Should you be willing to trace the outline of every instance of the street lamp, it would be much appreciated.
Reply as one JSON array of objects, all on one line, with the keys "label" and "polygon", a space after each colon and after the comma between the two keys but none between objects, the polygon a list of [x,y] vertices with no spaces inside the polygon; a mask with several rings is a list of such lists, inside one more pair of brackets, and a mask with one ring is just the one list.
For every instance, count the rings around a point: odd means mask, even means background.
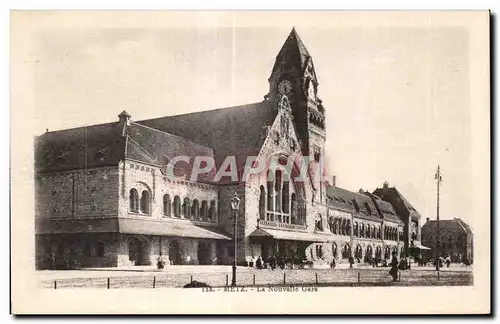
[{"label": "street lamp", "polygon": [[240,201],[236,192],[235,192],[234,196],[231,200],[231,209],[234,210],[234,215],[235,213],[234,220],[234,259],[232,269],[232,281],[231,285],[236,287],[236,274],[237,252],[237,222],[239,209]]},{"label": "street lamp", "polygon": [[440,225],[439,220],[440,222],[439,213],[439,197],[440,199],[439,193],[440,195],[439,189],[442,181],[442,175],[439,164],[436,171],[434,180],[435,179],[437,183],[437,211],[436,209],[437,217],[437,228],[436,253],[436,270],[439,271],[440,269],[440,258],[441,260],[440,253]]}]

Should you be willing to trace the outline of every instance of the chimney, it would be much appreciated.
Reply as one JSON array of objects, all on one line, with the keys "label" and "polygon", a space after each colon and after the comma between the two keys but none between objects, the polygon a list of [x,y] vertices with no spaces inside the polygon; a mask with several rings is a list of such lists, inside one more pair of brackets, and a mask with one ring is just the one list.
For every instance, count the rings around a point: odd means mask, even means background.
[{"label": "chimney", "polygon": [[334,186],[335,188],[336,184],[336,177],[334,174],[332,177],[332,186]]},{"label": "chimney", "polygon": [[362,188],[360,188],[359,191],[360,194],[363,194],[364,192]]},{"label": "chimney", "polygon": [[430,219],[428,216],[426,219],[426,223],[427,223],[431,220]]},{"label": "chimney", "polygon": [[124,110],[118,115],[119,119],[119,123],[125,126],[130,126],[130,121],[131,115],[129,114]]},{"label": "chimney", "polygon": [[383,184],[383,188],[388,188],[389,186],[388,182],[386,180]]}]

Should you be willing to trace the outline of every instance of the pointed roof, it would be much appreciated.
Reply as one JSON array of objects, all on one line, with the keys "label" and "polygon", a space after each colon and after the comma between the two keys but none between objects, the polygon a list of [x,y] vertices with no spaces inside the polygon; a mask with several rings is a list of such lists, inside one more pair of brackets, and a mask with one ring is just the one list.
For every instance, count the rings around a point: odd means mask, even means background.
[{"label": "pointed roof", "polygon": [[294,27],[283,45],[276,58],[275,64],[273,68],[273,72],[277,69],[282,61],[284,61],[294,65],[298,65],[300,68],[304,68],[308,61],[311,57],[309,53],[297,32]]}]

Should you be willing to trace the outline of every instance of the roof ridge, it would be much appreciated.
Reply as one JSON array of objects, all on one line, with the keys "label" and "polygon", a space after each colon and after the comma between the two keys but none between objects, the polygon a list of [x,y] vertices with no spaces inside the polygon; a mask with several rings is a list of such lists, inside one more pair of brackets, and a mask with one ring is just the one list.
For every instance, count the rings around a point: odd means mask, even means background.
[{"label": "roof ridge", "polygon": [[117,124],[120,122],[116,121],[115,122],[111,122],[98,124],[88,125],[81,126],[70,128],[58,129],[60,130],[47,131],[42,134],[37,136],[38,137],[40,137],[46,134],[53,134],[61,132],[79,130],[77,129],[82,129],[94,127],[103,126],[108,125]]},{"label": "roof ridge", "polygon": [[267,102],[266,100],[261,100],[263,101],[249,103],[240,105],[223,107],[199,111],[194,111],[186,113],[157,117],[152,118],[143,120],[141,121],[148,121],[167,118],[172,118],[181,116],[185,116],[189,115],[206,113],[223,110],[228,109],[242,108],[246,106],[255,105],[264,103],[268,103]]},{"label": "roof ridge", "polygon": [[[213,154],[213,149],[210,147],[208,147],[199,143],[197,143],[186,138],[178,135],[162,131],[158,129],[141,124],[137,123],[138,122],[131,121],[131,125],[132,124],[143,127],[147,129],[153,130],[158,132],[184,140],[187,142],[194,144],[201,147],[209,149]],[[134,141],[135,142],[137,143],[138,142]]]}]

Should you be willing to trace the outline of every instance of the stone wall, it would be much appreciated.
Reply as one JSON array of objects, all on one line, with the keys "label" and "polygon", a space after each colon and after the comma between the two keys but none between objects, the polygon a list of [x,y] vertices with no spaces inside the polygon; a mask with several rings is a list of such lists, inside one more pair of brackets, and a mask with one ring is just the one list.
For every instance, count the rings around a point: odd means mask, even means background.
[{"label": "stone wall", "polygon": [[114,167],[105,167],[86,170],[66,171],[61,172],[37,173],[35,183],[36,206],[35,204],[36,217],[49,218],[71,218],[94,217],[108,217],[117,216],[118,212],[118,201],[117,203],[119,182],[118,175],[118,168]]}]

